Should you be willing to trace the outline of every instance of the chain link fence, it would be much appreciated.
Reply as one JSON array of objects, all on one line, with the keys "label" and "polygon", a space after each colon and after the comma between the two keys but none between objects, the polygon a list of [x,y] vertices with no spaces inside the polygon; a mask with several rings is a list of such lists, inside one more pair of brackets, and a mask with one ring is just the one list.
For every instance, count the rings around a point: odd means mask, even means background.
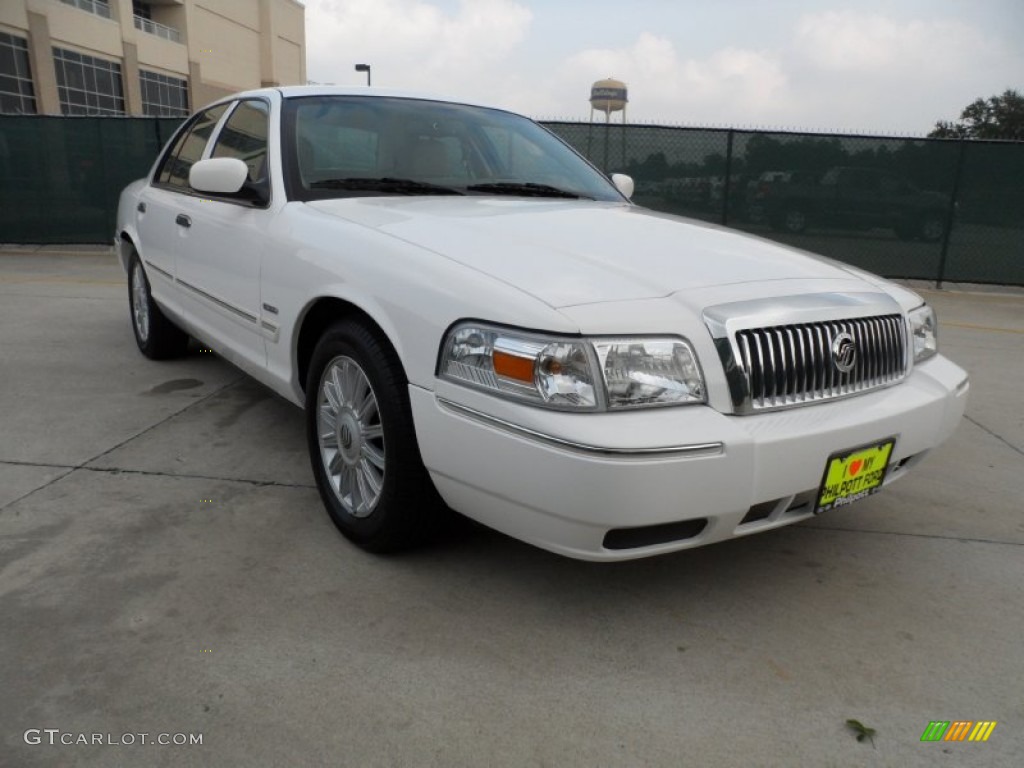
[{"label": "chain link fence", "polygon": [[[607,173],[625,172],[635,179],[637,205],[729,226],[831,257],[889,277],[1024,285],[1024,143],[920,139],[548,121],[543,123]],[[145,175],[180,119],[0,116],[0,241],[10,243],[98,243],[112,240],[118,193],[128,182]]]},{"label": "chain link fence", "polygon": [[639,205],[733,227],[831,257],[888,277],[1024,285],[1024,143],[900,138],[563,122],[546,122],[549,127],[604,171],[630,174],[637,185],[634,200]]},{"label": "chain link fence", "polygon": [[147,174],[162,147],[180,123],[181,119],[97,117],[11,116],[0,116],[0,243],[112,243],[119,192],[129,183]]}]

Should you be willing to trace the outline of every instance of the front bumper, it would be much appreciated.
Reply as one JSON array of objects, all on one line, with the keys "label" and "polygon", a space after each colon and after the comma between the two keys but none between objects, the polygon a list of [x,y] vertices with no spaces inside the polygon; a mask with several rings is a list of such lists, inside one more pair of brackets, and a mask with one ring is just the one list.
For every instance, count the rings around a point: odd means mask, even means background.
[{"label": "front bumper", "polygon": [[[587,560],[624,560],[695,547],[792,523],[812,515],[805,498],[817,489],[829,454],[896,435],[896,442],[885,484],[899,478],[930,450],[951,436],[963,414],[969,387],[965,371],[940,355],[916,367],[901,384],[839,401],[747,416],[724,415],[704,405],[617,413],[585,414],[553,412],[512,403],[439,380],[436,392],[410,385],[411,403],[423,460],[443,498],[453,509],[499,531],[557,553]],[[644,529],[663,541],[645,545]]]}]

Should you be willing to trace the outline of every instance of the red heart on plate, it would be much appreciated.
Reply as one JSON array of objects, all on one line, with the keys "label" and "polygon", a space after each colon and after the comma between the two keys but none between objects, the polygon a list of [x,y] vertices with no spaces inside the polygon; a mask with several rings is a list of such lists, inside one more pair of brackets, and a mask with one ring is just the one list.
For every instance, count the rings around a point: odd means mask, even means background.
[{"label": "red heart on plate", "polygon": [[856,460],[849,463],[849,475],[852,477],[857,475],[861,468],[863,464],[863,460]]}]

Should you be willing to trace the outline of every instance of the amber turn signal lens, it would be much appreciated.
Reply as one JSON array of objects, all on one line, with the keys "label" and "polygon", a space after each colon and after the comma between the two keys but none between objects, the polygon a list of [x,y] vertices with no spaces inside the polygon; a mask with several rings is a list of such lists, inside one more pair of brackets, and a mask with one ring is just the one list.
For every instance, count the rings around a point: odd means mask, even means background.
[{"label": "amber turn signal lens", "polygon": [[516,356],[497,349],[493,351],[492,360],[494,371],[498,375],[528,384],[532,384],[534,380],[534,359]]}]

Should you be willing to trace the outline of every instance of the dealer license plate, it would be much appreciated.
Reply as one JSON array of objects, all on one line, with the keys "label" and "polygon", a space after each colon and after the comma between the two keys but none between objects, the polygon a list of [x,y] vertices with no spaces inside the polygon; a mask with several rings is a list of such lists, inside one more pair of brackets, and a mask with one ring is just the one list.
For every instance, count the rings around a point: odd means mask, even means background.
[{"label": "dealer license plate", "polygon": [[895,438],[889,438],[878,443],[832,454],[827,462],[815,509],[816,514],[847,505],[866,497],[880,490],[895,443]]}]

